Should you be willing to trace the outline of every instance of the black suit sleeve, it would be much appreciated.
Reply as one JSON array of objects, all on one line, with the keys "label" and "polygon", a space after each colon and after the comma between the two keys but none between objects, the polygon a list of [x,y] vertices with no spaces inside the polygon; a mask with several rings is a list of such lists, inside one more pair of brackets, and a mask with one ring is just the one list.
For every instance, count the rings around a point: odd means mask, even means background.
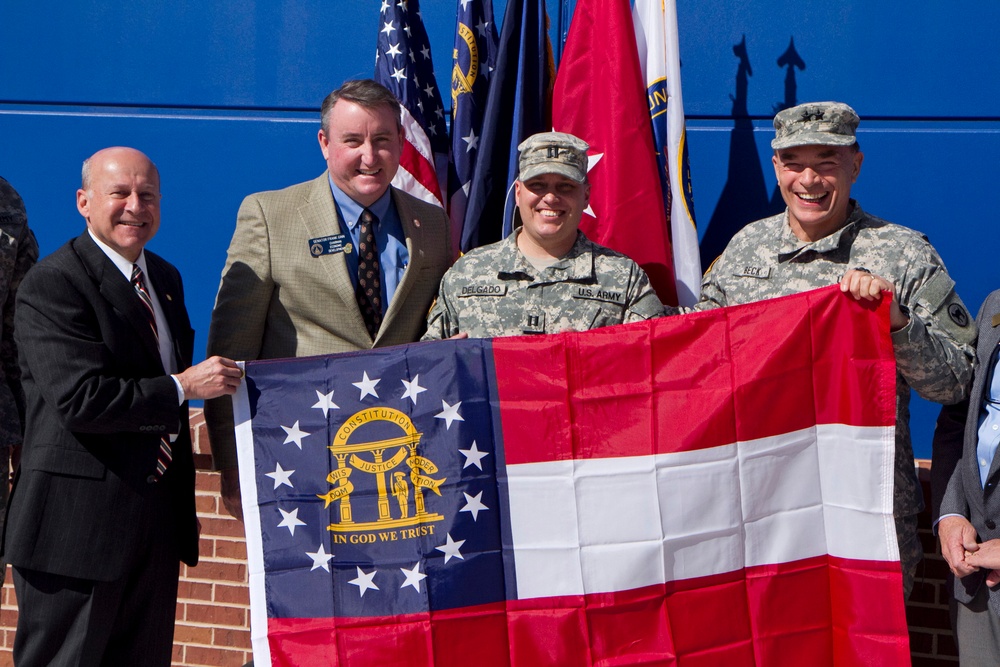
[{"label": "black suit sleeve", "polygon": [[120,313],[110,304],[103,313],[87,306],[95,301],[85,297],[66,273],[47,266],[38,266],[27,276],[18,294],[16,329],[23,367],[31,371],[35,385],[47,404],[53,406],[67,430],[84,433],[109,433],[155,431],[176,433],[180,425],[175,383],[141,348],[142,343]]}]

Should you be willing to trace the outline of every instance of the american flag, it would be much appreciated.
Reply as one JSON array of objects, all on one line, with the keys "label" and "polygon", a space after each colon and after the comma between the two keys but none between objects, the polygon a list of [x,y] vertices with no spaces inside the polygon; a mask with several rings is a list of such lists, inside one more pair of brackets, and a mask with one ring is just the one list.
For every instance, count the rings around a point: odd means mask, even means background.
[{"label": "american flag", "polygon": [[491,0],[458,0],[451,84],[452,110],[452,162],[449,174],[449,208],[453,229],[453,247],[459,247],[469,195],[474,176],[491,77],[494,68],[498,41]]},{"label": "american flag", "polygon": [[444,105],[434,75],[429,40],[421,17],[418,0],[382,0],[376,57],[375,79],[394,93],[401,103],[405,139],[399,169],[393,181],[393,185],[421,199],[444,207],[443,186],[447,169],[449,148]]}]

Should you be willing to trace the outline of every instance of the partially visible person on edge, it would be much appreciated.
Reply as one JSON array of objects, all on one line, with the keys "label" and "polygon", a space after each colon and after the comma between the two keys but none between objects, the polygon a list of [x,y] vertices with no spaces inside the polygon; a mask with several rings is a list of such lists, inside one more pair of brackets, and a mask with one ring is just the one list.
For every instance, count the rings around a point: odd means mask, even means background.
[{"label": "partially visible person on edge", "polygon": [[665,312],[642,269],[629,258],[590,241],[578,228],[589,199],[590,188],[587,178],[587,143],[575,136],[555,131],[532,135],[520,145],[519,176],[515,184],[515,195],[521,226],[505,240],[475,249],[460,258],[442,279],[439,296],[428,317],[428,327],[424,341],[465,335],[477,338],[583,330],[659,317]]},{"label": "partially visible person on edge", "polygon": [[890,328],[897,368],[897,406],[894,511],[905,593],[908,598],[923,551],[917,536],[917,516],[924,504],[916,474],[909,428],[909,400],[911,388],[928,400],[946,404],[962,401],[972,370],[974,324],[939,256],[923,234],[867,214],[849,194],[860,173],[863,159],[855,134],[860,119],[850,106],[836,102],[817,102],[786,109],[775,115],[772,165],[786,206],[784,213],[751,223],[737,233],[703,278],[699,310],[758,301],[839,283],[842,290],[859,299],[879,300],[883,292],[891,292]]},{"label": "partially visible person on edge", "polygon": [[78,212],[86,221],[86,231],[34,266],[18,288],[15,332],[26,402],[26,423],[22,457],[12,489],[1,550],[11,563],[19,611],[12,658],[19,667],[58,665],[123,665],[168,666],[171,660],[180,561],[194,566],[198,559],[198,531],[187,401],[235,393],[242,375],[234,361],[216,357],[191,366],[194,334],[185,308],[181,278],[175,267],[144,248],[159,230],[161,193],[158,169],[141,151],[117,146],[97,152],[83,164],[81,187],[76,194]]},{"label": "partially visible person on edge", "polygon": [[[38,259],[39,249],[33,233],[28,227],[26,209],[20,196],[6,180],[0,177],[0,303],[2,307],[0,318],[0,533],[2,533],[9,490],[10,469],[17,466],[24,431],[25,405],[14,335],[14,318],[16,293],[22,278]],[[5,563],[0,556],[0,581],[5,569]]]},{"label": "partially visible person on edge", "polygon": [[[403,137],[399,103],[389,90],[372,80],[352,80],[331,93],[321,105],[318,141],[328,170],[313,180],[276,191],[252,194],[242,202],[212,316],[208,340],[208,354],[244,360],[298,357],[368,349],[418,341],[440,280],[452,259],[446,213],[389,185],[399,168]],[[224,398],[204,404],[215,467],[221,471],[222,495],[227,512],[242,520],[231,399]]]},{"label": "partially visible person on edge", "polygon": [[950,568],[952,593],[950,604],[952,626],[958,647],[960,664],[967,666],[1000,665],[1000,563],[1000,494],[996,493],[1000,475],[1000,458],[996,455],[1000,440],[1000,374],[997,369],[1000,346],[1000,294],[1000,289],[989,295],[979,311],[975,371],[968,400],[942,408],[935,432],[931,473],[932,489],[932,519],[939,537],[942,553]]}]

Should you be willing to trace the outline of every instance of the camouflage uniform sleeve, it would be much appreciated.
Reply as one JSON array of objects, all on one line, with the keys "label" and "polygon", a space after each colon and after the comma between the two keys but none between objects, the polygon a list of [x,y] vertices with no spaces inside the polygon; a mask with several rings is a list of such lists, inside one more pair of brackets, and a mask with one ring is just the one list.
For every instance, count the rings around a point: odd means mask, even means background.
[{"label": "camouflage uniform sleeve", "polygon": [[899,373],[920,396],[928,400],[945,404],[953,404],[965,398],[971,378],[974,358],[975,323],[956,292],[954,282],[933,250],[928,246],[931,256],[926,271],[920,271],[920,278],[897,289],[901,305],[909,311],[909,324],[891,334]]},{"label": "camouflage uniform sleeve", "polygon": [[457,325],[458,319],[457,314],[451,306],[451,291],[448,282],[450,271],[442,278],[437,298],[432,306],[427,318],[427,329],[421,339],[422,341],[446,339],[460,332]]},{"label": "camouflage uniform sleeve", "polygon": [[680,312],[694,312],[729,306],[725,291],[716,278],[719,274],[720,265],[723,261],[724,252],[709,267],[703,275],[699,300],[695,305],[689,308],[682,308]]},{"label": "camouflage uniform sleeve", "polygon": [[629,291],[624,323],[636,322],[664,316],[664,307],[653,289],[645,272],[633,262],[630,262],[634,279],[630,279],[631,285]]}]

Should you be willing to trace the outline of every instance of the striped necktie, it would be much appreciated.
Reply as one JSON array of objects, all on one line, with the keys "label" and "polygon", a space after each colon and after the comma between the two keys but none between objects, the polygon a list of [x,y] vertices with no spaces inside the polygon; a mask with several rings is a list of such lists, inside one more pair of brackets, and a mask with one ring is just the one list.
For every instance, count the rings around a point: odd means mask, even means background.
[{"label": "striped necktie", "polygon": [[[160,342],[152,300],[145,282],[142,270],[137,264],[133,264],[133,268],[131,276],[131,283],[144,307],[147,321],[157,342]],[[161,437],[154,478],[158,481],[165,472],[172,459],[172,451],[170,442],[167,437]]]}]

